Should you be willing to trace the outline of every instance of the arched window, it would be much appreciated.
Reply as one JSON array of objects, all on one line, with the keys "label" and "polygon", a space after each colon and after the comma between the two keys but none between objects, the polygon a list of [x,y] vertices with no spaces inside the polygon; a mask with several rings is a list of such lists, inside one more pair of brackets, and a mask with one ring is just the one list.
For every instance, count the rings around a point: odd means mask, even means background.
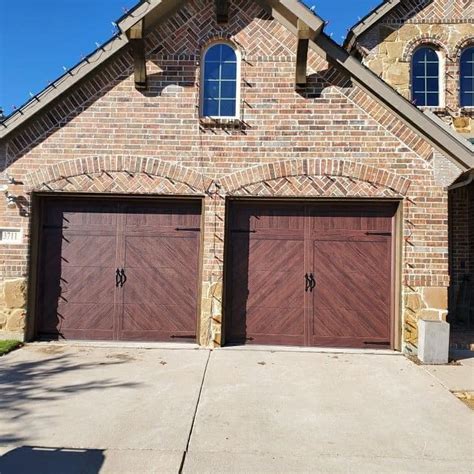
[{"label": "arched window", "polygon": [[464,50],[461,55],[460,62],[460,101],[461,107],[474,107],[474,45]]},{"label": "arched window", "polygon": [[202,80],[202,96],[201,115],[211,117],[221,117],[233,118],[237,117],[239,93],[238,74],[238,53],[233,47],[226,43],[218,43],[211,46],[204,52]]},{"label": "arched window", "polygon": [[412,60],[412,99],[416,106],[431,106],[436,107],[441,105],[440,96],[440,58],[437,51],[432,47],[421,47],[414,52]]}]

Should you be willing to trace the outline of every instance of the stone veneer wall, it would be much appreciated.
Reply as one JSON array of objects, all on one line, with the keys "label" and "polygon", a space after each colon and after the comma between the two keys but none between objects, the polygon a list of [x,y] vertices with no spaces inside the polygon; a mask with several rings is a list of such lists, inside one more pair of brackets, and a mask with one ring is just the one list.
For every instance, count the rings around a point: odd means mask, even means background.
[{"label": "stone veneer wall", "polygon": [[[204,196],[204,206],[200,329],[200,342],[204,345],[220,345],[222,320],[225,202],[232,196],[335,198],[354,197],[398,198],[403,206],[402,305],[401,316],[407,350],[416,350],[416,336],[407,333],[413,317],[412,299],[424,300],[418,304],[434,311],[441,318],[445,316],[448,275],[447,182],[454,180],[460,172],[451,162],[434,153],[431,146],[338,71],[313,52],[309,56],[309,81],[305,90],[294,91],[296,38],[251,0],[232,0],[230,10],[230,23],[224,27],[215,23],[214,2],[210,0],[191,0],[173,17],[158,27],[147,37],[147,64],[149,83],[146,91],[136,91],[133,80],[133,61],[128,51],[119,55],[103,70],[72,91],[54,107],[14,134],[2,149],[8,173],[21,183],[10,185],[10,192],[21,197],[16,208],[7,208],[0,198],[0,225],[23,229],[23,240],[18,245],[0,246],[0,281],[7,282],[27,277],[32,192],[78,192]],[[200,52],[209,42],[221,38],[233,40],[242,52],[241,121],[237,127],[221,127],[199,119]],[[27,313],[26,322],[30,328],[33,323]]]},{"label": "stone veneer wall", "polygon": [[436,113],[459,132],[474,138],[474,110],[461,109],[459,101],[459,68],[460,54],[465,47],[474,44],[474,2],[470,0],[407,0],[360,37],[357,42],[359,52],[363,55],[365,64],[408,99],[411,99],[410,83],[411,73],[411,59],[414,51],[420,44],[432,44],[442,53],[445,63],[444,89],[445,106],[434,109]]},{"label": "stone veneer wall", "polygon": [[15,339],[24,340],[25,334],[26,298],[26,278],[17,278],[0,282],[0,331],[2,339]]}]

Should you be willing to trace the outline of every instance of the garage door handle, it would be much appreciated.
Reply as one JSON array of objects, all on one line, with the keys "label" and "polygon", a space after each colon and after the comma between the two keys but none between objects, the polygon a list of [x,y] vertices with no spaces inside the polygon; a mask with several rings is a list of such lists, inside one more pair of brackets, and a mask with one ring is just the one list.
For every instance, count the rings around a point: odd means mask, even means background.
[{"label": "garage door handle", "polygon": [[310,275],[310,291],[311,293],[314,289],[316,285],[316,282],[314,277],[312,273]]},{"label": "garage door handle", "polygon": [[127,277],[126,277],[124,269],[122,268],[120,273],[121,277],[121,286],[122,288],[127,280]]},{"label": "garage door handle", "polygon": [[119,286],[121,282],[121,276],[120,271],[117,267],[116,272],[116,287],[120,287]]},{"label": "garage door handle", "polygon": [[305,293],[306,291],[307,293],[311,286],[311,281],[307,272],[305,275]]}]

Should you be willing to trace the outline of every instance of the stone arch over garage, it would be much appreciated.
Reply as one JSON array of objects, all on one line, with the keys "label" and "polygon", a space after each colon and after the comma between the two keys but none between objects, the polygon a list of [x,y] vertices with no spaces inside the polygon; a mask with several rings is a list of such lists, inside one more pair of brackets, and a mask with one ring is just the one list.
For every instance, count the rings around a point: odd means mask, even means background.
[{"label": "stone arch over garage", "polygon": [[202,195],[207,191],[211,183],[211,179],[192,169],[170,162],[151,157],[101,155],[64,161],[38,170],[26,176],[26,184],[29,191],[81,192],[139,194],[157,194]]},{"label": "stone arch over garage", "polygon": [[386,170],[350,161],[335,159],[303,159],[301,160],[288,160],[262,165],[228,175],[221,180],[222,191],[227,195],[244,196],[265,196],[350,197],[406,197],[411,181]]}]

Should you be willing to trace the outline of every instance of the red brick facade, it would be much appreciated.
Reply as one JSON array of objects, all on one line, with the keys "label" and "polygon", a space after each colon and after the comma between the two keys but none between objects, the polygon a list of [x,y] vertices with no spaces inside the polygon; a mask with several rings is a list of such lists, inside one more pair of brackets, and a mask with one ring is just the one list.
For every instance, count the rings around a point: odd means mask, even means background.
[{"label": "red brick facade", "polygon": [[[424,295],[424,288],[435,288],[444,293],[448,285],[448,198],[445,186],[461,173],[455,166],[440,155],[436,159],[432,146],[315,53],[310,51],[308,86],[303,90],[294,90],[296,38],[251,0],[231,1],[229,25],[216,25],[213,1],[191,0],[175,15],[157,28],[147,39],[148,88],[142,92],[134,88],[132,59],[128,52],[118,57],[104,69],[73,90],[49,111],[40,115],[8,140],[4,148],[8,174],[24,184],[10,185],[10,192],[21,197],[16,208],[9,208],[0,199],[0,226],[21,228],[24,232],[22,244],[0,246],[1,280],[27,277],[31,192],[70,192],[204,196],[204,229],[200,343],[208,345],[221,343],[224,248],[225,201],[231,196],[334,198],[399,198],[403,207],[401,272],[400,287],[404,296],[398,316],[407,348],[416,346],[416,318],[420,310],[408,307],[408,295]],[[200,52],[210,42],[224,37],[233,42],[242,54],[241,101],[241,121],[237,127],[216,126],[199,118]],[[446,307],[442,304],[430,304],[425,297],[423,309],[444,318]],[[10,331],[21,331],[20,325]]]}]

